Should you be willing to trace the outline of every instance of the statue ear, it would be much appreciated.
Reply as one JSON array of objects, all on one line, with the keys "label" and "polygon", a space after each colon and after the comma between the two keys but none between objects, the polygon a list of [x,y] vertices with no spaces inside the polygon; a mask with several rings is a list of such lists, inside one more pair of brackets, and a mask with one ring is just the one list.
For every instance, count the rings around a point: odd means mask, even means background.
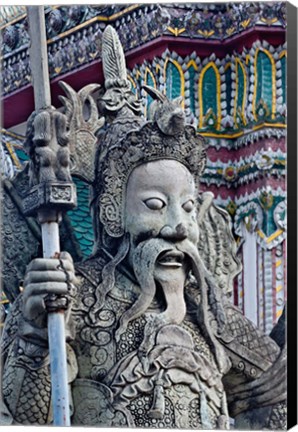
[{"label": "statue ear", "polygon": [[153,120],[156,112],[157,112],[159,102],[156,100],[154,100],[151,104],[149,108],[149,117],[147,117],[151,120]]},{"label": "statue ear", "polygon": [[176,98],[171,101],[177,106],[180,107],[184,99],[183,96],[180,96]]}]

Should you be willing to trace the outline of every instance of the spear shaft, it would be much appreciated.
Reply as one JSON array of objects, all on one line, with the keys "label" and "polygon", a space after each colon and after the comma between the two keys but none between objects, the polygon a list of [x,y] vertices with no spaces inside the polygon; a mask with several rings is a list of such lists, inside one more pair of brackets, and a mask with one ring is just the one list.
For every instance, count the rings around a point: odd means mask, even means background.
[{"label": "spear shaft", "polygon": [[[67,362],[65,336],[64,315],[63,309],[56,312],[49,312],[48,317],[48,333],[51,373],[53,420],[55,426],[70,426],[69,399],[67,372]],[[27,14],[29,23],[30,41],[30,62],[34,92],[35,110],[45,109],[51,107],[51,98],[48,65],[46,32],[45,27],[44,10],[44,6],[27,6]],[[59,227],[58,222],[60,215],[58,210],[47,206],[47,209],[38,209],[38,216],[41,223],[43,250],[43,255],[46,259],[59,256],[60,250]]]}]

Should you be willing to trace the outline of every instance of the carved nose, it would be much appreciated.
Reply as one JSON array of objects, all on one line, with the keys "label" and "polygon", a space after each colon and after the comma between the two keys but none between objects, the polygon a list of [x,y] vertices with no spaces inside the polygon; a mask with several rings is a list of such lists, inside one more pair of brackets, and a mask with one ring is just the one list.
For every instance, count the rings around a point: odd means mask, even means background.
[{"label": "carved nose", "polygon": [[181,223],[174,228],[168,225],[166,225],[162,228],[160,232],[160,236],[165,239],[179,240],[183,240],[187,238],[188,233],[186,227]]}]

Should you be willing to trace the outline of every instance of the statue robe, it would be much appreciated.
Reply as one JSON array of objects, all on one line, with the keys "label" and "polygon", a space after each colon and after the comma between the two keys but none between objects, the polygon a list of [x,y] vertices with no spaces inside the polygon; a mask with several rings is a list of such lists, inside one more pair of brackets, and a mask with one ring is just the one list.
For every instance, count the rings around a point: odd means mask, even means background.
[{"label": "statue robe", "polygon": [[[108,427],[155,427],[207,429],[229,428],[229,416],[238,415],[246,404],[237,404],[237,395],[233,395],[233,387],[250,383],[259,377],[272,366],[280,354],[280,348],[270,337],[263,334],[232,305],[226,303],[227,326],[219,338],[232,365],[226,377],[220,373],[215,357],[202,332],[197,320],[197,311],[189,293],[185,292],[187,311],[184,321],[179,325],[169,324],[160,329],[155,336],[155,344],[148,356],[148,370],[144,369],[138,354],[138,349],[143,339],[144,328],[151,315],[162,311],[162,304],[156,297],[146,313],[129,323],[118,343],[114,337],[120,317],[140,295],[140,288],[130,276],[119,266],[115,273],[115,283],[113,289],[103,298],[101,294],[102,270],[107,261],[101,256],[91,258],[77,266],[78,288],[72,307],[72,323],[68,337],[69,386],[71,394],[72,424]],[[14,423],[21,424],[46,424],[51,422],[49,362],[47,349],[42,332],[36,334],[36,342],[26,341],[18,337],[18,330],[23,324],[20,312],[22,300],[21,296],[15,303],[6,324],[3,342],[5,361],[3,384],[4,401]],[[271,410],[267,412],[266,422],[269,423]]]}]

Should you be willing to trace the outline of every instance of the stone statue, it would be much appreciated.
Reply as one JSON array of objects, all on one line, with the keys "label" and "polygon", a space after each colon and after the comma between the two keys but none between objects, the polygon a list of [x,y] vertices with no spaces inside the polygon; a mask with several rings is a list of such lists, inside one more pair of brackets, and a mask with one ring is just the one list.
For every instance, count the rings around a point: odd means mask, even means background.
[{"label": "stone statue", "polygon": [[[6,423],[44,425],[52,422],[50,377],[46,326],[48,298],[52,308],[67,300],[65,317],[72,419],[72,425],[127,427],[156,427],[207,429],[228,429],[232,417],[237,427],[279,429],[286,428],[285,349],[255,327],[230,301],[233,278],[240,270],[227,213],[213,204],[211,193],[199,193],[199,182],[205,163],[204,141],[186,121],[179,100],[171,102],[155,89],[145,88],[155,99],[151,121],[145,121],[140,114],[140,104],[131,91],[127,77],[123,51],[115,31],[108,25],[103,38],[103,63],[105,78],[105,91],[100,100],[100,115],[92,123],[83,122],[81,105],[86,98],[64,85],[69,97],[64,99],[72,151],[71,160],[77,160],[74,171],[90,183],[92,192],[90,202],[96,240],[93,255],[75,266],[69,253],[62,253],[58,259],[36,259],[29,264],[24,281],[24,291],[15,302],[6,323],[2,344],[4,367],[2,385],[3,398],[2,417]],[[85,143],[83,138],[90,134],[89,145],[95,145],[95,131],[99,126],[101,130],[97,147],[90,149],[91,158],[75,158]],[[42,122],[31,123],[29,135],[38,134],[41,148]],[[107,120],[104,127],[101,115]]]}]

